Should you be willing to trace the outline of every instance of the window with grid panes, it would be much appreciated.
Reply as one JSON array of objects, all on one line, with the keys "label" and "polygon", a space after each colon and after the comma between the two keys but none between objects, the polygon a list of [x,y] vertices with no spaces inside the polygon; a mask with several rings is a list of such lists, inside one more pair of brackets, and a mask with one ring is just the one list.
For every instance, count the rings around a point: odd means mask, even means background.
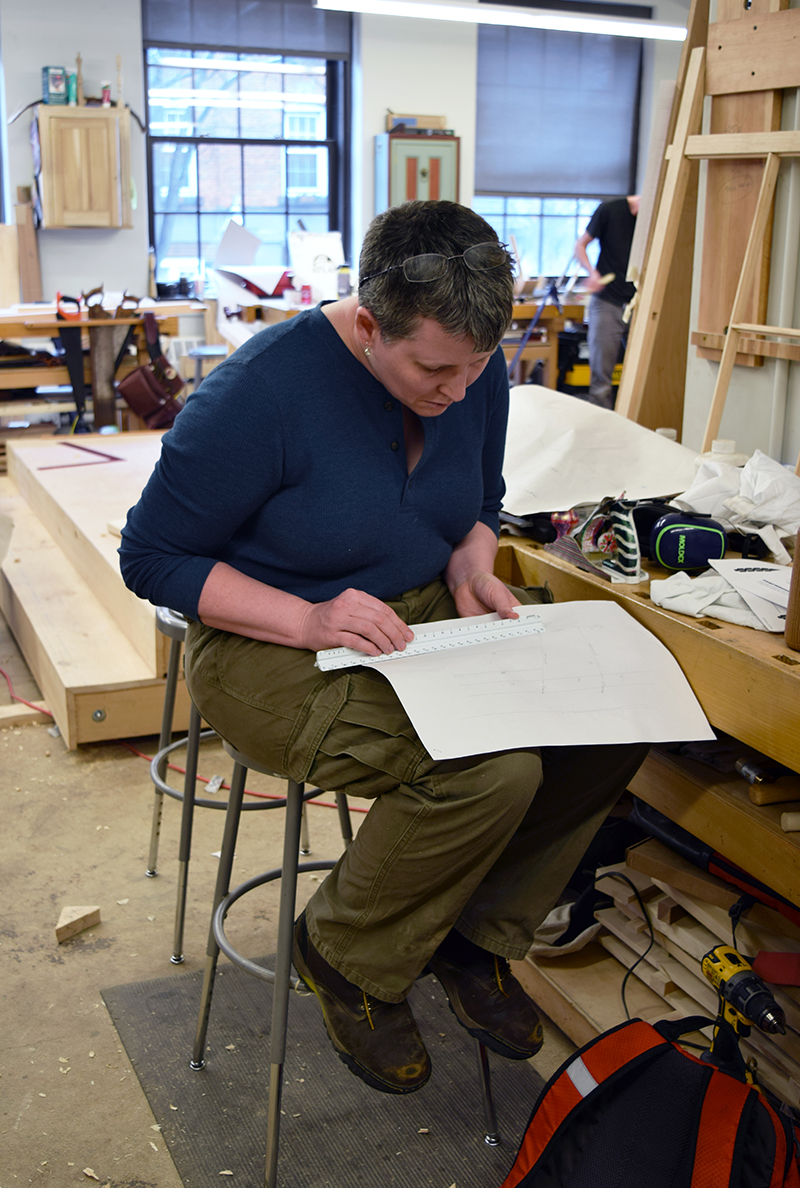
[{"label": "window with grid panes", "polygon": [[[599,203],[600,199],[531,197],[524,198],[495,195],[475,195],[472,208],[492,225],[503,242],[510,244],[514,239],[521,262],[522,274],[527,277],[559,277],[566,272],[569,276],[576,268],[570,266],[575,242],[586,229],[589,219]],[[596,241],[589,245],[588,254],[591,259],[597,255],[598,245]]]},{"label": "window with grid panes", "polygon": [[182,276],[204,282],[229,219],[240,222],[262,241],[255,264],[288,264],[287,234],[291,230],[325,231],[340,228],[338,185],[332,185],[342,156],[334,133],[332,109],[342,65],[320,57],[147,46],[146,57],[152,232],[158,282],[175,282]]}]

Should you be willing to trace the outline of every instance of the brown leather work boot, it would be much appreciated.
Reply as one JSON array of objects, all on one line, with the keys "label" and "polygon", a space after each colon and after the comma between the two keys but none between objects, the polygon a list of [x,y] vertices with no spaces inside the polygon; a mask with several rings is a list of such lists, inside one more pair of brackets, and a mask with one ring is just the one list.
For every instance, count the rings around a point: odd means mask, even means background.
[{"label": "brown leather work boot", "polygon": [[348,981],[323,958],[310,941],[303,912],[296,922],[294,932],[293,963],[302,980],[319,1000],[328,1034],[339,1057],[352,1072],[373,1088],[383,1092],[398,1094],[413,1092],[426,1084],[431,1072],[430,1059],[407,1001],[391,1003],[375,998]]},{"label": "brown leather work boot", "polygon": [[433,973],[444,988],[451,1010],[470,1034],[496,1053],[511,1059],[527,1059],[538,1052],[543,1042],[542,1027],[533,1002],[512,973],[506,960],[481,948],[453,929],[430,959],[425,971]]}]

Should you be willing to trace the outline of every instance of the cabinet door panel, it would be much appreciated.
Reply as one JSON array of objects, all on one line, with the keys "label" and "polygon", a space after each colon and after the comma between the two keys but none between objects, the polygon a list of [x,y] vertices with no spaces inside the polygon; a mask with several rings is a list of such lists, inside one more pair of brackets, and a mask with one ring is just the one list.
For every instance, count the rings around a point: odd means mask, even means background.
[{"label": "cabinet door panel", "polygon": [[41,150],[40,190],[43,204],[44,224],[45,228],[76,228],[81,227],[118,228],[132,226],[130,205],[129,114],[127,109],[68,109],[39,107],[39,127]]},{"label": "cabinet door panel", "polygon": [[110,120],[94,121],[82,120],[73,122],[65,119],[53,121],[51,138],[54,170],[53,211],[55,223],[62,226],[117,226],[119,222],[116,128]]}]

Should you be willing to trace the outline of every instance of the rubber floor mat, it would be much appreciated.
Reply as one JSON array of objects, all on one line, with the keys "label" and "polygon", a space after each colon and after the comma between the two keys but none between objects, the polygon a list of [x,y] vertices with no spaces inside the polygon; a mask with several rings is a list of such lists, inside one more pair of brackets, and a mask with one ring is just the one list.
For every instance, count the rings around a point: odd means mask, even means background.
[{"label": "rubber floor mat", "polygon": [[[345,1068],[330,1045],[315,997],[292,994],[283,1090],[278,1180],[280,1188],[452,1188],[498,1188],[512,1164],[521,1137],[543,1082],[531,1065],[490,1055],[494,1096],[502,1145],[493,1149],[484,1143],[484,1120],[476,1044],[453,1018],[440,985],[431,976],[416,983],[409,1000],[432,1059],[433,1074],[424,1088],[406,1097],[373,1091]],[[227,1182],[236,1188],[263,1188],[272,988],[227,963],[219,969],[212,1007],[205,1069],[195,1072],[189,1066],[202,979],[201,970],[103,990],[103,997],[186,1188],[218,1188]]]}]

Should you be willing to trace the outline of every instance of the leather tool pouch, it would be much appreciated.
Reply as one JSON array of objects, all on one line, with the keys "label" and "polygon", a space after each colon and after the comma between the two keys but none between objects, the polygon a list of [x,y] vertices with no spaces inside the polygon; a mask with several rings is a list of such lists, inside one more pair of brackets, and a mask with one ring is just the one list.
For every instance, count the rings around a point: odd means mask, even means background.
[{"label": "leather tool pouch", "polygon": [[149,429],[169,428],[184,405],[179,396],[185,382],[166,357],[162,354],[156,320],[152,313],[144,313],[144,322],[147,344],[151,362],[139,367],[117,383],[117,389],[133,412],[144,420]]}]

